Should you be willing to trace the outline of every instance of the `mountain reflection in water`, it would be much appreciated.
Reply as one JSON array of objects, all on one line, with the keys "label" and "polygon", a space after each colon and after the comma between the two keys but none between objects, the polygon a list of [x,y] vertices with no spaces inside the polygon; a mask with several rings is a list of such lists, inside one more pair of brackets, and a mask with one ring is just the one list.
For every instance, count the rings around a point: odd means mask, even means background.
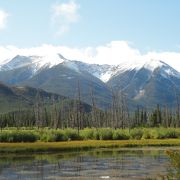
[{"label": "mountain reflection in water", "polygon": [[166,148],[153,148],[133,149],[124,149],[100,149],[92,151],[84,152],[66,152],[58,154],[53,154],[19,155],[0,155],[0,180],[14,180],[23,179],[34,180],[39,179],[56,180],[85,180],[108,179],[113,179],[111,180],[121,179],[125,180],[130,179],[138,179],[157,178],[163,176],[167,174],[167,170],[170,166],[170,162],[168,157],[165,153]]}]

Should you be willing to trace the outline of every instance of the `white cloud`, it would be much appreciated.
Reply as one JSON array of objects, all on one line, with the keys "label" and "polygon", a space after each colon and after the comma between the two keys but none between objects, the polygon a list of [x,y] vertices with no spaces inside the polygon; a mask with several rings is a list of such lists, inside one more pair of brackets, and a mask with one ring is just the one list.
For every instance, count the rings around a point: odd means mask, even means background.
[{"label": "white cloud", "polygon": [[140,50],[135,49],[130,47],[128,42],[124,41],[112,41],[104,46],[100,46],[96,48],[97,54],[95,58],[95,62],[103,63],[110,64],[108,63],[114,64],[118,64],[122,62],[127,61],[135,60],[139,59],[141,55],[139,51]]},{"label": "white cloud", "polygon": [[180,52],[149,52],[145,54],[142,54],[138,49],[131,47],[129,42],[124,41],[113,41],[109,43],[108,44],[96,47],[75,48],[71,48],[66,46],[55,46],[47,44],[45,44],[39,47],[27,48],[18,48],[14,46],[5,46],[7,47],[0,46],[0,62],[9,58],[11,58],[18,54],[21,55],[38,55],[45,56],[47,55],[51,57],[51,55],[58,53],[62,54],[65,58],[72,60],[80,60],[88,63],[109,64],[119,64],[123,62],[125,62],[136,61],[137,63],[140,61],[144,61],[152,59],[162,60],[177,70],[180,71]]},{"label": "white cloud", "polygon": [[72,23],[77,23],[80,17],[79,13],[78,15],[78,10],[80,7],[81,6],[74,1],[72,0],[67,3],[56,4],[52,6],[52,15],[51,20],[54,26],[57,26],[58,29],[57,32],[58,35],[61,35],[68,31]]},{"label": "white cloud", "polygon": [[161,60],[173,67],[175,69],[179,71],[180,73],[180,52],[158,52],[152,51],[154,52],[149,52],[143,56],[143,59],[154,59]]},{"label": "white cloud", "polygon": [[2,10],[0,10],[0,30],[4,29],[6,27],[7,19],[9,15],[8,13]]}]

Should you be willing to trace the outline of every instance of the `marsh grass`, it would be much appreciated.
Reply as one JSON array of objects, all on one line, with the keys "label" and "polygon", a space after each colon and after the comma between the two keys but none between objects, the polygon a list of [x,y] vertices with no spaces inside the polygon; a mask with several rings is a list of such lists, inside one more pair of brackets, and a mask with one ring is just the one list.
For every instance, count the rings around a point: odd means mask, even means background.
[{"label": "marsh grass", "polygon": [[54,142],[43,142],[25,143],[0,143],[0,153],[18,153],[22,152],[25,153],[50,152],[71,151],[90,150],[90,149],[103,148],[111,148],[132,147],[142,147],[151,146],[155,147],[164,146],[180,146],[180,139],[160,139],[162,140],[154,139],[147,139],[145,140],[95,140],[74,141]]}]

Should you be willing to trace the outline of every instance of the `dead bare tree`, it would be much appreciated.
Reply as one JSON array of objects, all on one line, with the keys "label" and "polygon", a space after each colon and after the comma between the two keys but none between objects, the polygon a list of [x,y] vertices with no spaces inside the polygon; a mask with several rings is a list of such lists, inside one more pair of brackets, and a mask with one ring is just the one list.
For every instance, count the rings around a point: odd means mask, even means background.
[{"label": "dead bare tree", "polygon": [[121,92],[123,91],[114,91],[112,88],[112,117],[111,119],[112,123],[112,127],[115,128],[124,128],[129,125],[130,121],[129,123],[129,116],[128,109],[127,100],[126,96]]},{"label": "dead bare tree", "polygon": [[42,100],[39,92],[38,90],[36,95],[35,102],[34,112],[35,116],[35,123],[38,128],[42,128],[44,123],[43,124],[43,120],[42,113],[43,115],[42,110]]},{"label": "dead bare tree", "polygon": [[51,118],[51,123],[53,128],[56,129],[58,128],[58,116],[59,116],[56,103],[54,95],[52,95],[52,103]]},{"label": "dead bare tree", "polygon": [[90,90],[91,102],[92,109],[91,116],[91,126],[95,127],[96,128],[100,127],[99,126],[99,122],[97,109],[96,105],[95,98],[92,85],[91,86],[91,92]]}]

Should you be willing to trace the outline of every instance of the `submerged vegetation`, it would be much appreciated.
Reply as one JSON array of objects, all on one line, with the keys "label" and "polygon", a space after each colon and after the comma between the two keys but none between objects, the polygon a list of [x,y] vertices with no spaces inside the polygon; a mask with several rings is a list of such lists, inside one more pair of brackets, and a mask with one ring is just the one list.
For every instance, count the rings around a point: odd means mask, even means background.
[{"label": "submerged vegetation", "polygon": [[167,153],[170,158],[171,163],[173,167],[174,168],[170,168],[168,172],[168,179],[180,179],[180,151],[167,151]]}]

